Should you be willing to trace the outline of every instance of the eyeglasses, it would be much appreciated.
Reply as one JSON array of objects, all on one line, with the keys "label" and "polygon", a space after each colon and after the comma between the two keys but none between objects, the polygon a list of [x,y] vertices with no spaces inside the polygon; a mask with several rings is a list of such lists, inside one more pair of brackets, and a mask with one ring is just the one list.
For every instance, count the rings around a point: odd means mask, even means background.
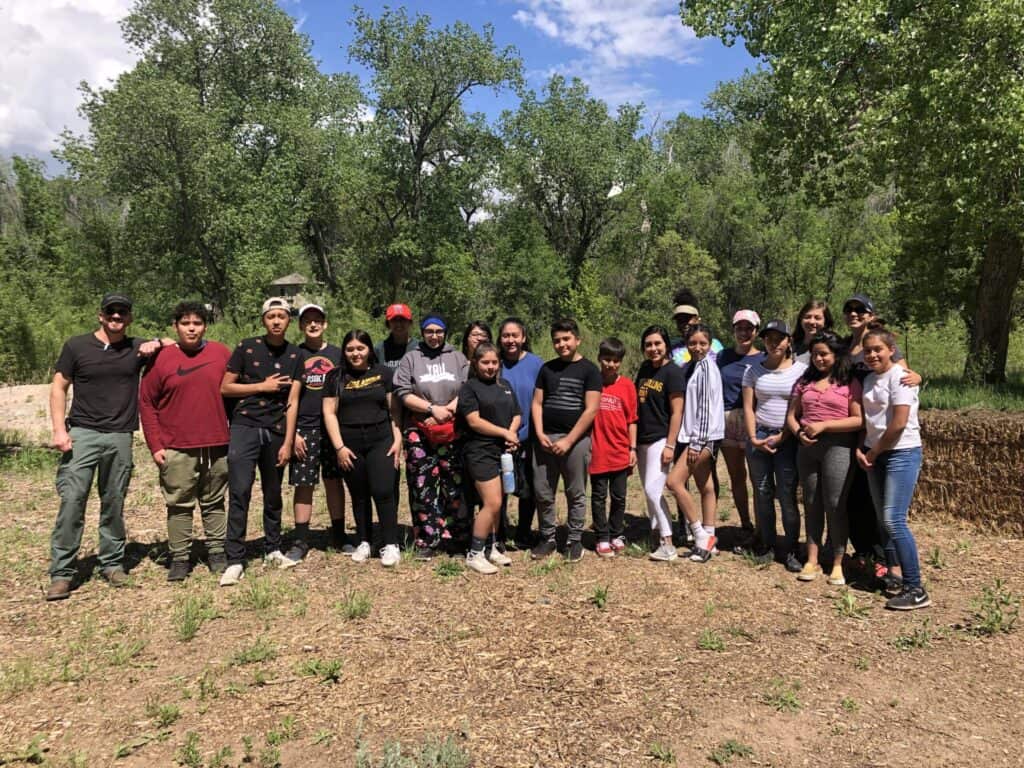
[{"label": "eyeglasses", "polygon": [[422,331],[424,336],[445,336],[445,330],[441,329],[426,329]]}]

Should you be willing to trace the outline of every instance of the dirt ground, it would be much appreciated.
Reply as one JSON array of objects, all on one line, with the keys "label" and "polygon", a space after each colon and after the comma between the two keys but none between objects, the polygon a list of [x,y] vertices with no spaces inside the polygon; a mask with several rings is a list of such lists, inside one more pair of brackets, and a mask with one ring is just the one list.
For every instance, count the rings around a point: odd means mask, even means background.
[{"label": "dirt ground", "polygon": [[[358,745],[379,761],[389,740],[416,752],[426,740],[450,738],[478,766],[809,766],[1024,765],[1024,630],[985,636],[971,630],[984,589],[1001,578],[1004,593],[1024,594],[1024,541],[995,538],[982,530],[916,523],[932,609],[904,614],[884,611],[882,596],[863,589],[799,583],[778,564],[760,568],[724,552],[705,565],[683,561],[661,565],[636,556],[603,561],[590,552],[577,565],[531,563],[524,552],[498,576],[444,575],[447,565],[406,560],[388,572],[375,560],[360,566],[324,547],[322,499],[315,501],[315,548],[305,563],[288,572],[266,570],[254,560],[241,586],[221,589],[202,563],[185,584],[167,584],[165,517],[152,463],[141,443],[126,510],[132,585],[115,591],[95,576],[96,504],[90,505],[82,554],[82,583],[67,602],[44,603],[49,531],[56,508],[52,460],[5,458],[0,483],[0,765],[36,761],[52,766],[356,765]],[[46,433],[43,396],[3,391],[0,401],[21,409],[18,422],[0,405],[0,423],[27,433]],[[631,531],[643,538],[642,501],[635,479],[630,490]],[[193,638],[182,640],[189,608],[207,611]],[[736,524],[735,514],[722,527],[727,542]],[[722,516],[732,507],[723,488]]]}]

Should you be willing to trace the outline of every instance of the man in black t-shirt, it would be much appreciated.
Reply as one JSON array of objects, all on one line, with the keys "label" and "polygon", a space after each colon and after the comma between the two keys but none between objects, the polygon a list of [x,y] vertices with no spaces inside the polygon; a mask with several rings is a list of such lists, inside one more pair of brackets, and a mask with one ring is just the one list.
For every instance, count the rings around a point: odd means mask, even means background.
[{"label": "man in black t-shirt", "polygon": [[586,485],[590,455],[590,429],[599,408],[602,388],[601,374],[598,367],[578,353],[580,338],[577,323],[571,319],[563,319],[553,324],[551,330],[552,343],[558,357],[544,364],[538,375],[532,404],[531,418],[536,444],[533,457],[535,498],[540,522],[540,541],[531,552],[533,559],[544,559],[556,550],[555,538],[556,526],[555,495],[559,479],[563,479],[568,509],[568,560],[573,563],[583,557],[582,536],[586,513]]},{"label": "man in black t-shirt", "polygon": [[229,499],[226,550],[229,565],[219,580],[222,587],[237,584],[244,574],[245,542],[248,512],[255,472],[259,467],[263,496],[264,562],[271,566],[281,565],[285,557],[280,553],[283,469],[291,457],[304,369],[302,350],[286,341],[285,334],[290,321],[290,309],[286,299],[276,297],[265,300],[262,307],[262,319],[266,335],[241,340],[230,357],[221,387],[222,396],[239,399],[233,411],[228,455],[229,477]]},{"label": "man in black t-shirt", "polygon": [[[99,328],[92,333],[70,338],[62,347],[49,393],[53,445],[63,453],[55,480],[61,503],[51,537],[50,585],[45,599],[58,600],[69,597],[82,537],[86,503],[97,472],[100,502],[98,559],[102,575],[115,587],[128,583],[124,568],[125,533],[123,503],[132,471],[132,434],[138,425],[138,382],[144,359],[160,348],[160,341],[145,342],[125,335],[132,320],[132,301],[122,293],[105,294],[100,304]],[[67,392],[74,386],[70,413],[66,416]]]},{"label": "man in black t-shirt", "polygon": [[[341,474],[336,457],[322,425],[322,401],[327,374],[341,364],[341,349],[326,342],[324,333],[328,325],[323,307],[316,304],[306,304],[300,309],[298,317],[304,340],[299,346],[304,354],[302,386],[295,434],[293,436],[294,452],[289,469],[289,483],[295,487],[294,496],[295,541],[280,563],[283,568],[293,567],[303,560],[308,551],[308,534],[312,511],[314,490],[322,475],[326,501],[330,517],[334,542],[339,548],[344,548],[344,492],[341,480]],[[349,553],[355,549],[349,545]]]}]

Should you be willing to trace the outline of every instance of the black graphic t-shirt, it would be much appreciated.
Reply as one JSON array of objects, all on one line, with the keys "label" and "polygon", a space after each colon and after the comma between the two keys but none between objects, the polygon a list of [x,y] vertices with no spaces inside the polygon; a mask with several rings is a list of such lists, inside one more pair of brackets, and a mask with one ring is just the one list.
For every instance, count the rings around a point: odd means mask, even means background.
[{"label": "black graphic t-shirt", "polygon": [[637,441],[641,444],[650,444],[666,438],[671,416],[670,395],[685,392],[686,384],[684,373],[674,362],[669,362],[656,369],[648,359],[641,366],[635,378],[638,401],[638,420]]},{"label": "black graphic t-shirt", "polygon": [[[303,372],[303,352],[295,345],[287,342],[277,347],[267,343],[266,336],[243,339],[234,350],[227,364],[226,371],[238,374],[238,383],[245,384],[260,383],[276,373],[292,379],[301,379]],[[286,385],[272,393],[258,392],[238,399],[232,418],[233,424],[265,428],[283,434],[285,430],[285,417],[290,386]]]},{"label": "black graphic t-shirt", "polygon": [[544,391],[542,409],[543,429],[546,434],[566,434],[571,431],[585,410],[585,393],[590,392],[602,392],[601,375],[597,366],[585,358],[567,363],[558,358],[547,362],[542,367],[537,377],[536,388]]},{"label": "black graphic t-shirt", "polygon": [[393,390],[392,380],[393,370],[382,364],[375,364],[363,372],[347,372],[343,366],[336,368],[328,374],[325,390],[327,397],[339,397],[337,412],[339,424],[344,427],[379,425],[388,421],[390,417],[386,396]]},{"label": "black graphic t-shirt", "polygon": [[479,434],[470,429],[466,421],[467,415],[477,411],[481,418],[499,427],[508,428],[516,415],[521,415],[520,405],[511,386],[505,379],[499,378],[486,381],[471,377],[462,387],[459,394],[458,415],[463,431],[466,435],[466,449],[478,446],[497,447],[503,449],[505,445],[504,438]]},{"label": "black graphic t-shirt", "polygon": [[328,344],[315,351],[302,344],[299,348],[305,355],[303,366],[303,387],[300,400],[297,425],[301,428],[310,429],[320,427],[322,418],[322,399],[328,374],[341,363],[341,348]]},{"label": "black graphic t-shirt", "polygon": [[71,426],[85,428],[101,432],[131,432],[138,428],[138,400],[139,374],[147,360],[137,354],[143,340],[128,337],[115,344],[104,344],[93,333],[68,338],[63,347],[55,367],[56,371],[72,384],[72,401],[68,419]]}]

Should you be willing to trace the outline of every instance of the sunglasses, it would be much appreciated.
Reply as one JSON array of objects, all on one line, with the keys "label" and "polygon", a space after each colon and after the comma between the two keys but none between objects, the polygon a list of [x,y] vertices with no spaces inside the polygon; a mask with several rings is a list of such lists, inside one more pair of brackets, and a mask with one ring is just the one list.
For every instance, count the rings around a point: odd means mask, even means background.
[{"label": "sunglasses", "polygon": [[861,306],[848,306],[843,308],[844,313],[849,314],[856,314],[858,315],[871,314],[865,307]]},{"label": "sunglasses", "polygon": [[131,310],[130,308],[121,306],[111,306],[102,310],[103,314],[107,316],[121,315],[122,316],[130,314]]}]

